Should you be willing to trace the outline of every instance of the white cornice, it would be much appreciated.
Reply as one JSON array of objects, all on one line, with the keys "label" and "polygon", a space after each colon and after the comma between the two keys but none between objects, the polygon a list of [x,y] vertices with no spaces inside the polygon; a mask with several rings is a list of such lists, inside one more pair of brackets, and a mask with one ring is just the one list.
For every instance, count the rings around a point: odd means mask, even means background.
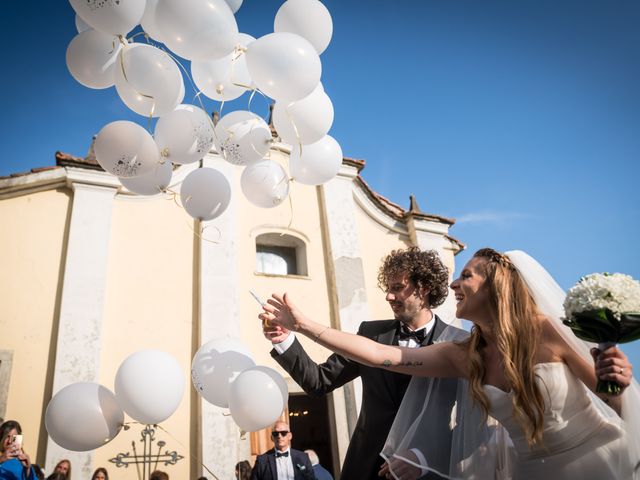
[{"label": "white cornice", "polygon": [[405,224],[401,223],[395,218],[380,209],[371,199],[365,190],[353,181],[352,186],[352,191],[356,202],[365,213],[373,220],[386,229],[402,235],[408,235],[408,231]]}]

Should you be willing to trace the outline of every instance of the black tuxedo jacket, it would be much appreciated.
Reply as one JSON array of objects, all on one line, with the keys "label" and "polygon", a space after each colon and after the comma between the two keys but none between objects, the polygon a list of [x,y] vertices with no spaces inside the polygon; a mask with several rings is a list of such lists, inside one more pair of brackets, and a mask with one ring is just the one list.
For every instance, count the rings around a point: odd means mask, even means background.
[{"label": "black tuxedo jacket", "polygon": [[[334,353],[323,363],[318,365],[310,358],[297,339],[282,355],[272,349],[271,355],[310,396],[322,396],[360,376],[363,388],[361,410],[346,455],[341,474],[342,480],[367,479],[380,479],[377,474],[384,460],[378,455],[382,450],[386,439],[411,377],[407,375],[390,372],[383,369],[365,366]],[[397,333],[399,329],[399,321],[395,320],[361,322],[358,334],[383,344],[397,345]],[[425,341],[424,345],[438,338],[447,325],[435,315],[435,322],[432,332]]]},{"label": "black tuxedo jacket", "polygon": [[[257,456],[255,464],[252,470],[251,480],[278,480],[275,456],[275,449],[271,449],[263,454]],[[311,463],[307,454],[298,450],[290,449],[291,461],[292,459],[295,480],[316,480]]]}]

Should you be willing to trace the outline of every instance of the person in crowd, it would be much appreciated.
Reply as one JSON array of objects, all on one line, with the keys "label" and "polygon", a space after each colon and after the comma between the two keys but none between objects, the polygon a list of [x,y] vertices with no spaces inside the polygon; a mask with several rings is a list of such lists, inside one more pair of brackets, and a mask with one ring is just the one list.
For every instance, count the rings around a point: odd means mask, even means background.
[{"label": "person in crowd", "polygon": [[274,424],[271,434],[272,440],[274,444],[274,448],[257,457],[251,476],[251,480],[314,480],[315,476],[309,458],[304,452],[291,448],[291,442],[293,437],[288,424],[282,421],[279,421]]},{"label": "person in crowd", "polygon": [[303,451],[308,455],[310,460],[317,480],[334,480],[330,472],[326,469],[320,464],[318,455],[315,451],[311,449],[306,449],[308,450]]},{"label": "person in crowd", "polygon": [[98,467],[94,472],[91,478],[91,480],[109,480],[109,478],[108,471],[103,467]]},{"label": "person in crowd", "polygon": [[35,474],[38,480],[43,480],[45,479],[45,475],[44,472],[40,466],[36,464],[32,464],[32,466],[35,472]]},{"label": "person in crowd", "polygon": [[[376,480],[383,461],[377,454],[381,451],[411,378],[407,373],[384,372],[338,354],[331,355],[323,364],[316,364],[307,354],[295,335],[281,325],[263,323],[263,333],[273,344],[272,356],[310,396],[323,396],[360,376],[362,382],[362,402],[359,415],[341,471],[341,478],[346,480],[357,479]],[[423,347],[439,340],[444,332],[464,334],[461,330],[449,326],[434,313],[433,309],[444,302],[448,293],[449,271],[434,250],[421,251],[417,246],[406,249],[394,250],[384,259],[378,273],[378,284],[384,292],[395,319],[362,322],[358,331],[358,335],[385,345],[398,345],[409,348]],[[449,421],[435,414],[429,426],[436,442],[450,436]],[[444,395],[451,404],[455,401],[455,381],[442,380],[437,395]],[[412,454],[418,464],[425,464],[424,452],[412,448]],[[441,456],[447,456],[448,452],[437,452]]]},{"label": "person in crowd", "polygon": [[60,472],[53,472],[48,476],[46,480],[66,480],[66,475]]},{"label": "person in crowd", "polygon": [[236,480],[251,480],[251,473],[252,469],[251,465],[248,460],[244,460],[239,462],[235,465],[235,476]]},{"label": "person in crowd", "polygon": [[151,473],[149,480],[169,480],[169,476],[166,472],[158,470],[156,470]]},{"label": "person in crowd", "polygon": [[22,428],[18,422],[14,420],[10,420],[3,422],[0,426],[0,480],[37,480],[36,474],[31,464],[29,455],[25,453],[22,447]]},{"label": "person in crowd", "polygon": [[[392,371],[430,377],[455,377],[464,379],[469,395],[461,396],[451,417],[456,424],[456,433],[466,437],[451,440],[452,460],[446,475],[467,478],[520,478],[530,480],[563,479],[629,479],[638,474],[640,436],[639,419],[640,389],[632,379],[632,368],[626,356],[616,347],[591,351],[562,324],[564,293],[542,266],[524,252],[500,253],[492,249],[481,249],[474,255],[451,285],[457,300],[456,315],[474,323],[471,335],[464,341],[439,343],[426,348],[414,349],[385,345],[313,322],[297,309],[287,294],[272,296],[259,319],[303,334],[332,350],[361,363]],[[615,381],[625,390],[619,397],[596,392],[596,379]],[[424,412],[428,412],[433,398],[429,396],[412,412],[399,412],[398,417],[408,414],[415,423]],[[402,455],[392,454],[385,475],[390,479],[406,462]],[[410,437],[421,437],[420,429],[408,428],[403,433]],[[473,411],[481,411],[482,423],[476,423]],[[399,435],[391,429],[390,436]]]},{"label": "person in crowd", "polygon": [[56,465],[54,469],[54,473],[59,473],[63,475],[65,480],[71,480],[71,464],[70,460],[66,459],[61,459]]}]

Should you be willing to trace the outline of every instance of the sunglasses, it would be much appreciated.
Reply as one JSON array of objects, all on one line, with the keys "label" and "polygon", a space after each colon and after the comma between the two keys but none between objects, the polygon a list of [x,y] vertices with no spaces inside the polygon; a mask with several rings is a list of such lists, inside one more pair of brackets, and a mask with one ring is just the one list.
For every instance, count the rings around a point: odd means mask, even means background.
[{"label": "sunglasses", "polygon": [[287,431],[272,431],[271,434],[273,438],[277,438],[279,436],[285,437],[289,432]]}]

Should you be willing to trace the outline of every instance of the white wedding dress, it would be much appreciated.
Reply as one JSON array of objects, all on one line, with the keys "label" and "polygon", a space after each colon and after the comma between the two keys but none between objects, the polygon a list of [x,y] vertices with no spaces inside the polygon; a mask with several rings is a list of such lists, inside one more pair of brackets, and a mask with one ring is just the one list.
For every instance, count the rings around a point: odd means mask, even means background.
[{"label": "white wedding dress", "polygon": [[572,479],[591,480],[632,478],[632,468],[628,453],[624,430],[602,416],[594,404],[583,384],[575,377],[564,363],[538,363],[535,368],[538,385],[545,400],[543,444],[536,448],[530,449],[522,429],[513,416],[512,394],[490,385],[482,386],[490,401],[490,413],[508,432],[517,457],[513,459],[513,478],[531,480]]}]

